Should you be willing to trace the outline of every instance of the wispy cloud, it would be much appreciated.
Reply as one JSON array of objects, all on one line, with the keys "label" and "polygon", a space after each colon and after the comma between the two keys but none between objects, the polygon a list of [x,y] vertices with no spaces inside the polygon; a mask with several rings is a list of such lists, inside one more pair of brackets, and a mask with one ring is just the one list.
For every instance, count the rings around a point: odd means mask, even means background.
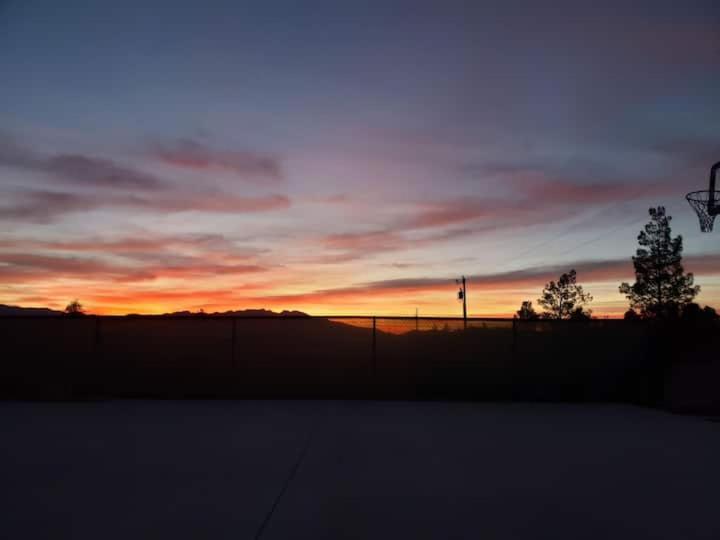
[{"label": "wispy cloud", "polygon": [[674,138],[661,142],[653,144],[650,148],[662,155],[678,162],[679,166],[708,168],[713,163],[717,160],[720,153],[720,142],[715,138],[695,136],[694,137]]},{"label": "wispy cloud", "polygon": [[290,200],[287,196],[276,194],[253,197],[238,196],[220,192],[214,193],[170,192],[153,195],[111,194],[81,194],[73,192],[65,192],[41,190],[16,190],[0,204],[0,219],[12,220],[18,222],[51,223],[62,215],[95,210],[120,208],[156,212],[176,213],[193,211],[224,214],[243,213],[258,213],[286,209],[291,205]]},{"label": "wispy cloud", "polygon": [[639,187],[635,184],[616,182],[581,184],[568,180],[538,178],[537,174],[520,175],[514,172],[505,179],[513,191],[504,197],[490,197],[474,196],[421,204],[418,211],[400,218],[396,224],[399,229],[419,229],[471,223],[482,226],[529,226],[549,223],[570,217],[578,211],[585,211],[590,207],[642,198],[650,188],[657,192],[666,192],[667,186],[663,184]]},{"label": "wispy cloud", "polygon": [[270,155],[244,150],[229,151],[213,149],[196,140],[187,138],[182,138],[172,142],[155,144],[151,150],[151,156],[167,164],[178,167],[202,171],[229,171],[242,178],[266,181],[271,180],[278,181],[283,178],[282,170],[278,158]]},{"label": "wispy cloud", "polygon": [[67,153],[45,156],[39,154],[18,144],[14,138],[7,134],[0,134],[0,165],[12,167],[49,174],[65,183],[73,185],[107,188],[126,189],[156,190],[167,187],[167,183],[157,177],[134,168],[122,165],[112,160],[98,157]]},{"label": "wispy cloud", "polygon": [[58,176],[70,182],[95,187],[107,187],[125,189],[155,190],[167,187],[167,183],[151,175],[129,167],[122,166],[111,160],[91,157],[75,154],[59,154],[41,162],[42,170]]},{"label": "wispy cloud", "polygon": [[7,280],[16,284],[39,283],[67,278],[81,278],[89,282],[108,281],[127,283],[154,280],[159,278],[172,279],[186,279],[253,274],[267,271],[267,267],[257,261],[267,250],[244,245],[218,234],[155,234],[149,231],[140,231],[135,235],[110,238],[91,237],[63,240],[44,240],[40,238],[6,237],[0,239],[0,274]]},{"label": "wispy cloud", "polygon": [[366,231],[333,233],[320,238],[319,245],[325,252],[312,258],[314,262],[342,263],[374,256],[382,253],[399,252],[417,248],[424,248],[470,236],[496,232],[499,227],[507,229],[529,227],[564,221],[590,209],[642,199],[649,192],[664,193],[671,187],[665,184],[654,184],[643,186],[619,182],[580,184],[567,180],[547,179],[540,173],[515,170],[506,172],[505,184],[511,191],[504,196],[475,196],[433,201],[418,201],[405,205],[404,211],[384,227]]},{"label": "wispy cloud", "polygon": [[135,235],[115,237],[89,237],[65,240],[45,240],[38,238],[16,237],[0,238],[0,250],[31,252],[86,253],[112,255],[141,260],[166,260],[170,257],[176,257],[180,254],[189,253],[226,260],[246,259],[266,253],[268,249],[242,245],[219,234],[196,233],[190,234],[157,234],[150,231],[138,231]]},{"label": "wispy cloud", "polygon": [[[273,194],[248,196],[216,190],[204,189],[202,184],[187,187],[108,159],[80,154],[59,154],[46,157],[18,144],[16,140],[7,134],[0,134],[0,165],[38,173],[48,174],[65,185],[40,188],[6,188],[0,207],[0,219],[44,223],[53,222],[62,215],[104,208],[119,208],[144,211],[173,213],[193,211],[211,213],[257,213],[284,209],[290,206],[290,198],[281,194]],[[272,166],[259,161],[251,166],[249,156],[246,165],[257,172],[271,173]]]},{"label": "wispy cloud", "polygon": [[161,197],[135,196],[114,197],[100,201],[100,205],[152,210],[161,210],[167,212],[183,212],[192,211],[216,213],[253,213],[264,212],[288,208],[291,200],[285,195],[275,194],[253,197],[239,196],[220,192],[212,193],[198,193],[186,192],[179,194],[170,194]]},{"label": "wispy cloud", "polygon": [[120,282],[129,282],[153,280],[159,278],[187,279],[221,275],[225,276],[249,274],[265,272],[266,268],[256,264],[209,260],[202,256],[192,257],[188,256],[178,257],[159,256],[144,264],[137,261],[127,264],[120,263],[95,256],[74,256],[32,253],[10,252],[1,252],[0,257],[0,276],[15,283],[45,282],[62,278],[80,278],[91,281],[99,279]]},{"label": "wispy cloud", "polygon": [[358,260],[382,253],[395,252],[427,247],[453,239],[477,233],[475,229],[451,228],[443,231],[428,231],[419,236],[407,235],[408,231],[387,229],[353,233],[342,233],[326,235],[320,240],[320,244],[326,253],[312,257],[306,262],[323,263],[340,263]]},{"label": "wispy cloud", "polygon": [[[633,276],[632,262],[629,258],[591,261],[579,261],[550,266],[530,267],[518,270],[493,274],[472,275],[468,277],[471,290],[498,291],[536,289],[538,294],[545,283],[558,278],[560,274],[574,268],[578,274],[578,280],[583,283],[602,282],[620,282],[624,280],[631,280]],[[454,291],[454,277],[436,277],[430,278],[418,277],[367,282],[347,287],[315,290],[306,293],[271,296],[266,298],[275,302],[297,303],[310,302],[315,303],[340,302],[358,298],[368,300],[383,295],[427,294],[439,291]],[[720,275],[720,254],[685,256],[684,263],[686,269],[699,275]]]},{"label": "wispy cloud", "polygon": [[59,192],[39,190],[25,190],[11,193],[9,198],[6,193],[0,206],[0,220],[9,220],[19,222],[32,222],[45,223],[54,221],[59,215],[90,210],[100,206],[95,197],[68,192]]}]

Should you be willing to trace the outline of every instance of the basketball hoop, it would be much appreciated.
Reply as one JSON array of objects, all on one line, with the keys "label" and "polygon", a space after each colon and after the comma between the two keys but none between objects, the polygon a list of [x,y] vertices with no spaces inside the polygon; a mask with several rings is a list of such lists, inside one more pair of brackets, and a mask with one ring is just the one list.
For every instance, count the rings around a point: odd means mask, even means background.
[{"label": "basketball hoop", "polygon": [[720,213],[720,191],[715,191],[717,173],[720,168],[720,161],[711,167],[709,189],[700,191],[691,192],[686,195],[686,199],[698,216],[701,232],[712,232],[715,217]]},{"label": "basketball hoop", "polygon": [[711,232],[713,229],[714,220],[720,209],[717,203],[720,202],[720,191],[713,191],[706,190],[691,192],[686,195],[687,200],[699,218],[700,228],[701,232]]}]

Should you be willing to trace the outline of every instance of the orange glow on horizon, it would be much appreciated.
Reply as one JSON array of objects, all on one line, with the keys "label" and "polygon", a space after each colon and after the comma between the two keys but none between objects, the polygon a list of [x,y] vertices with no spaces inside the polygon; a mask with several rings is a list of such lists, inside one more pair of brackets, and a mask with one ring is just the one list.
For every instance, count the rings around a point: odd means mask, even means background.
[{"label": "orange glow on horizon", "polygon": [[[63,288],[54,296],[26,298],[9,299],[4,303],[29,307],[48,307],[62,311],[68,302],[77,297],[89,313],[100,315],[125,315],[129,314],[152,315],[182,311],[209,313],[253,309],[265,309],[277,312],[286,311],[299,311],[311,315],[406,316],[414,319],[417,308],[420,317],[462,317],[461,305],[454,298],[455,291],[452,286],[392,291],[359,291],[355,292],[294,294],[259,296],[236,295],[221,291],[191,291],[185,292],[163,291],[94,292],[90,287],[85,295],[78,295],[76,287]],[[540,292],[531,293],[528,289],[512,290],[481,288],[473,289],[470,283],[468,298],[468,317],[512,318],[523,300],[530,299],[540,312],[536,299]],[[596,296],[596,300],[590,307],[596,317],[621,318],[628,307],[615,305],[616,301],[606,302]]]},{"label": "orange glow on horizon", "polygon": [[[189,268],[178,267],[151,269],[149,277],[142,273],[123,275],[107,264],[94,266],[84,279],[85,266],[74,259],[67,259],[66,277],[47,278],[47,274],[18,273],[19,284],[0,289],[3,294],[2,303],[30,307],[46,307],[61,310],[76,297],[89,312],[100,315],[159,314],[184,311],[209,313],[251,309],[265,309],[275,311],[299,311],[312,315],[414,316],[417,309],[420,316],[462,316],[461,304],[456,299],[457,290],[453,280],[438,278],[395,278],[360,282],[352,274],[336,273],[326,283],[315,272],[305,271],[294,272],[282,267],[266,271],[250,265],[227,272],[215,272],[215,261]],[[482,275],[468,278],[468,316],[511,318],[524,300],[531,300],[539,313],[537,301],[546,282],[557,277],[556,268],[536,268],[493,275]],[[620,318],[628,308],[626,299],[617,291],[621,281],[632,281],[632,265],[626,260],[586,263],[584,268],[578,266],[579,281],[595,298],[589,307],[595,317]],[[720,256],[713,255],[702,258],[687,257],[703,290],[697,302],[716,306],[720,297],[717,266]],[[125,244],[129,250],[139,244]],[[33,293],[24,295],[22,288]]]}]

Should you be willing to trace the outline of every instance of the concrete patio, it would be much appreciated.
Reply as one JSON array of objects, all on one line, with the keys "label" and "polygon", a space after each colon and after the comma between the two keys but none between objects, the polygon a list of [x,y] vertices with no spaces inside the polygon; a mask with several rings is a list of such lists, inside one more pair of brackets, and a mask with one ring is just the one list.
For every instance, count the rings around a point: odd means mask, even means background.
[{"label": "concrete patio", "polygon": [[582,539],[621,538],[720,539],[717,501],[720,487],[720,425],[701,418],[677,416],[629,406],[510,403],[242,401],[102,401],[65,403],[7,402],[0,404],[0,492],[3,498],[0,537],[11,539],[99,539],[158,538],[191,539],[385,538]]}]

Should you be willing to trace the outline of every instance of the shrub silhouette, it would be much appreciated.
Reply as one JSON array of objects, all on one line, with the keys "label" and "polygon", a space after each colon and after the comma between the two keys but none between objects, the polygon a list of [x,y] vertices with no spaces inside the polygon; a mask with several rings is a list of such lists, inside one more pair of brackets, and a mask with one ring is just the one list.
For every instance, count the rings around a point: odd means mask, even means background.
[{"label": "shrub silhouette", "polygon": [[74,316],[80,316],[85,314],[84,309],[81,303],[76,299],[68,304],[64,310],[67,315]]}]

